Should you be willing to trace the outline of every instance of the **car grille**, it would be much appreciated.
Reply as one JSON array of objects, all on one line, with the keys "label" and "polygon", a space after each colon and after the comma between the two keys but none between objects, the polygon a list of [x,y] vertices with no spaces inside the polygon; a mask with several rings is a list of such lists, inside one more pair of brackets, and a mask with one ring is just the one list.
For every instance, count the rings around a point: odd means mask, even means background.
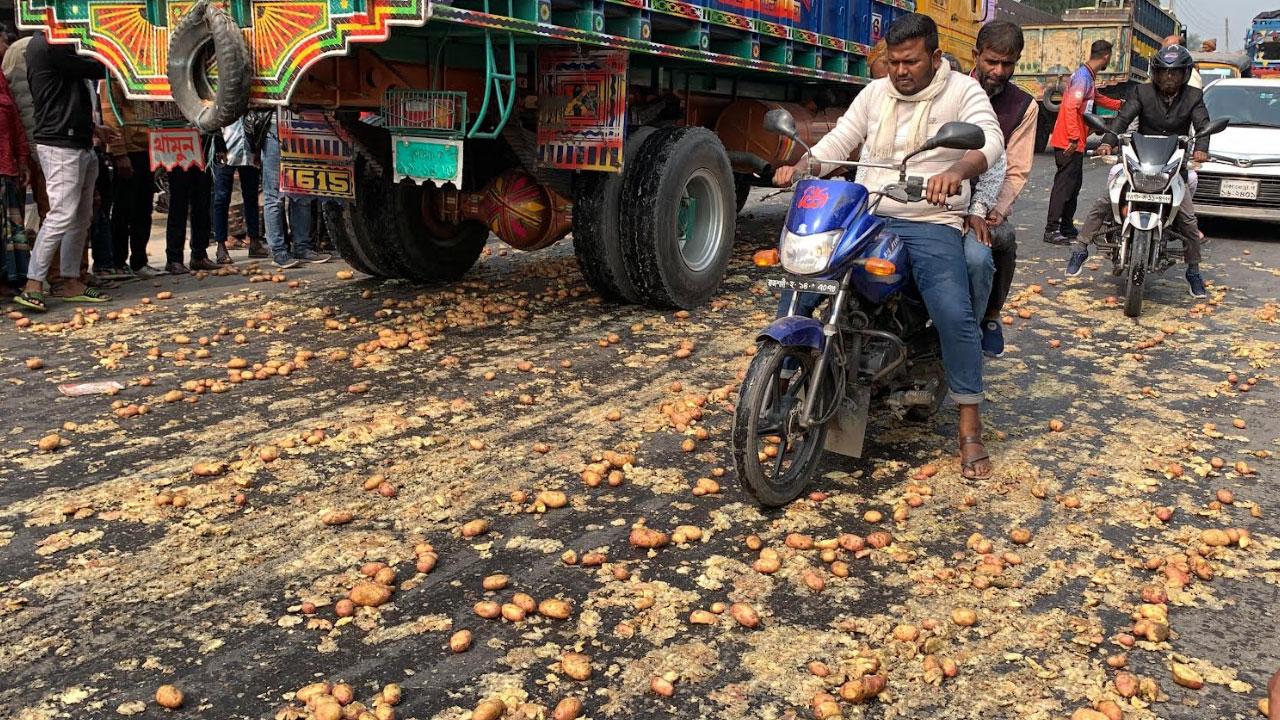
[{"label": "car grille", "polygon": [[[1249,176],[1227,176],[1209,175],[1202,172],[1199,175],[1197,189],[1193,199],[1196,204],[1215,206],[1250,207],[1280,209],[1280,178]],[[1259,182],[1258,200],[1248,200],[1220,197],[1219,193],[1221,182],[1223,178],[1255,181]]]}]

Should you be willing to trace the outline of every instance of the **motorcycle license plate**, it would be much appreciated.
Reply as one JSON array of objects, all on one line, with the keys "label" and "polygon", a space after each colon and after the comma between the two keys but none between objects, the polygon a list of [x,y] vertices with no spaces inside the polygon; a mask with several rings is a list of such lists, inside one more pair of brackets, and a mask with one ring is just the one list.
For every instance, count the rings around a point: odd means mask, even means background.
[{"label": "motorcycle license plate", "polygon": [[1259,181],[1229,180],[1224,178],[1221,182],[1219,193],[1220,197],[1237,199],[1256,200],[1258,197]]},{"label": "motorcycle license plate", "polygon": [[840,285],[839,281],[833,280],[811,279],[792,276],[785,276],[780,278],[770,278],[765,281],[768,288],[782,290],[789,290],[797,292],[814,293],[833,295],[837,293]]},{"label": "motorcycle license plate", "polygon": [[1171,194],[1153,194],[1133,192],[1128,192],[1127,197],[1129,202],[1161,203],[1166,204],[1172,203],[1172,198]]}]

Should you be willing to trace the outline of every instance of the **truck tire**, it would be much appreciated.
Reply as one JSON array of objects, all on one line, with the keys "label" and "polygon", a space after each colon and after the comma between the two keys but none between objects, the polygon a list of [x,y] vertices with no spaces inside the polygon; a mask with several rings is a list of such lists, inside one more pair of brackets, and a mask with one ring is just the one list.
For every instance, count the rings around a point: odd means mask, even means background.
[{"label": "truck tire", "polygon": [[623,303],[640,303],[639,295],[627,276],[619,235],[620,225],[620,208],[624,174],[631,169],[637,149],[655,129],[641,126],[631,131],[626,138],[622,173],[595,172],[586,174],[575,197],[573,217],[573,245],[579,269],[589,286],[607,300]]},{"label": "truck tire", "polygon": [[718,288],[729,263],[735,231],[735,188],[732,170],[725,150],[717,135],[703,127],[666,127],[651,134],[638,150],[636,162],[623,181],[621,240],[628,278],[636,288],[641,302],[652,307],[693,308],[707,301]]},{"label": "truck tire", "polygon": [[[167,75],[175,103],[186,118],[204,133],[215,132],[239,119],[247,112],[251,77],[251,60],[249,50],[241,30],[227,12],[205,0],[197,3],[185,14],[171,33],[167,65]],[[217,83],[212,82],[207,71],[209,60],[216,60],[218,70]]]}]

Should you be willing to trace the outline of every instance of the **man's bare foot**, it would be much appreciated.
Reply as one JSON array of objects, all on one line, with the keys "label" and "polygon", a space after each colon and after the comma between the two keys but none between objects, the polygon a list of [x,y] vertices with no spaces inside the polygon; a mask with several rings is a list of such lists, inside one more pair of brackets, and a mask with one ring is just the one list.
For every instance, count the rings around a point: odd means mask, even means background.
[{"label": "man's bare foot", "polygon": [[993,464],[985,450],[985,446],[982,437],[982,427],[978,404],[964,404],[959,406],[959,448],[962,474],[967,480],[984,480],[990,478],[993,472]]}]

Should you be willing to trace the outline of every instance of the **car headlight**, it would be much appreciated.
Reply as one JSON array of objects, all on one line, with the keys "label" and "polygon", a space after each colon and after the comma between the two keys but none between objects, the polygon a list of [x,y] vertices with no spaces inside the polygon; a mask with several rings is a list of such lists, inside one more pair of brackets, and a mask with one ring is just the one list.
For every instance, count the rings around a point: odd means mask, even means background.
[{"label": "car headlight", "polygon": [[786,271],[800,275],[810,275],[819,273],[826,269],[838,240],[844,233],[843,229],[806,235],[799,235],[784,230],[781,246],[781,264]]}]

